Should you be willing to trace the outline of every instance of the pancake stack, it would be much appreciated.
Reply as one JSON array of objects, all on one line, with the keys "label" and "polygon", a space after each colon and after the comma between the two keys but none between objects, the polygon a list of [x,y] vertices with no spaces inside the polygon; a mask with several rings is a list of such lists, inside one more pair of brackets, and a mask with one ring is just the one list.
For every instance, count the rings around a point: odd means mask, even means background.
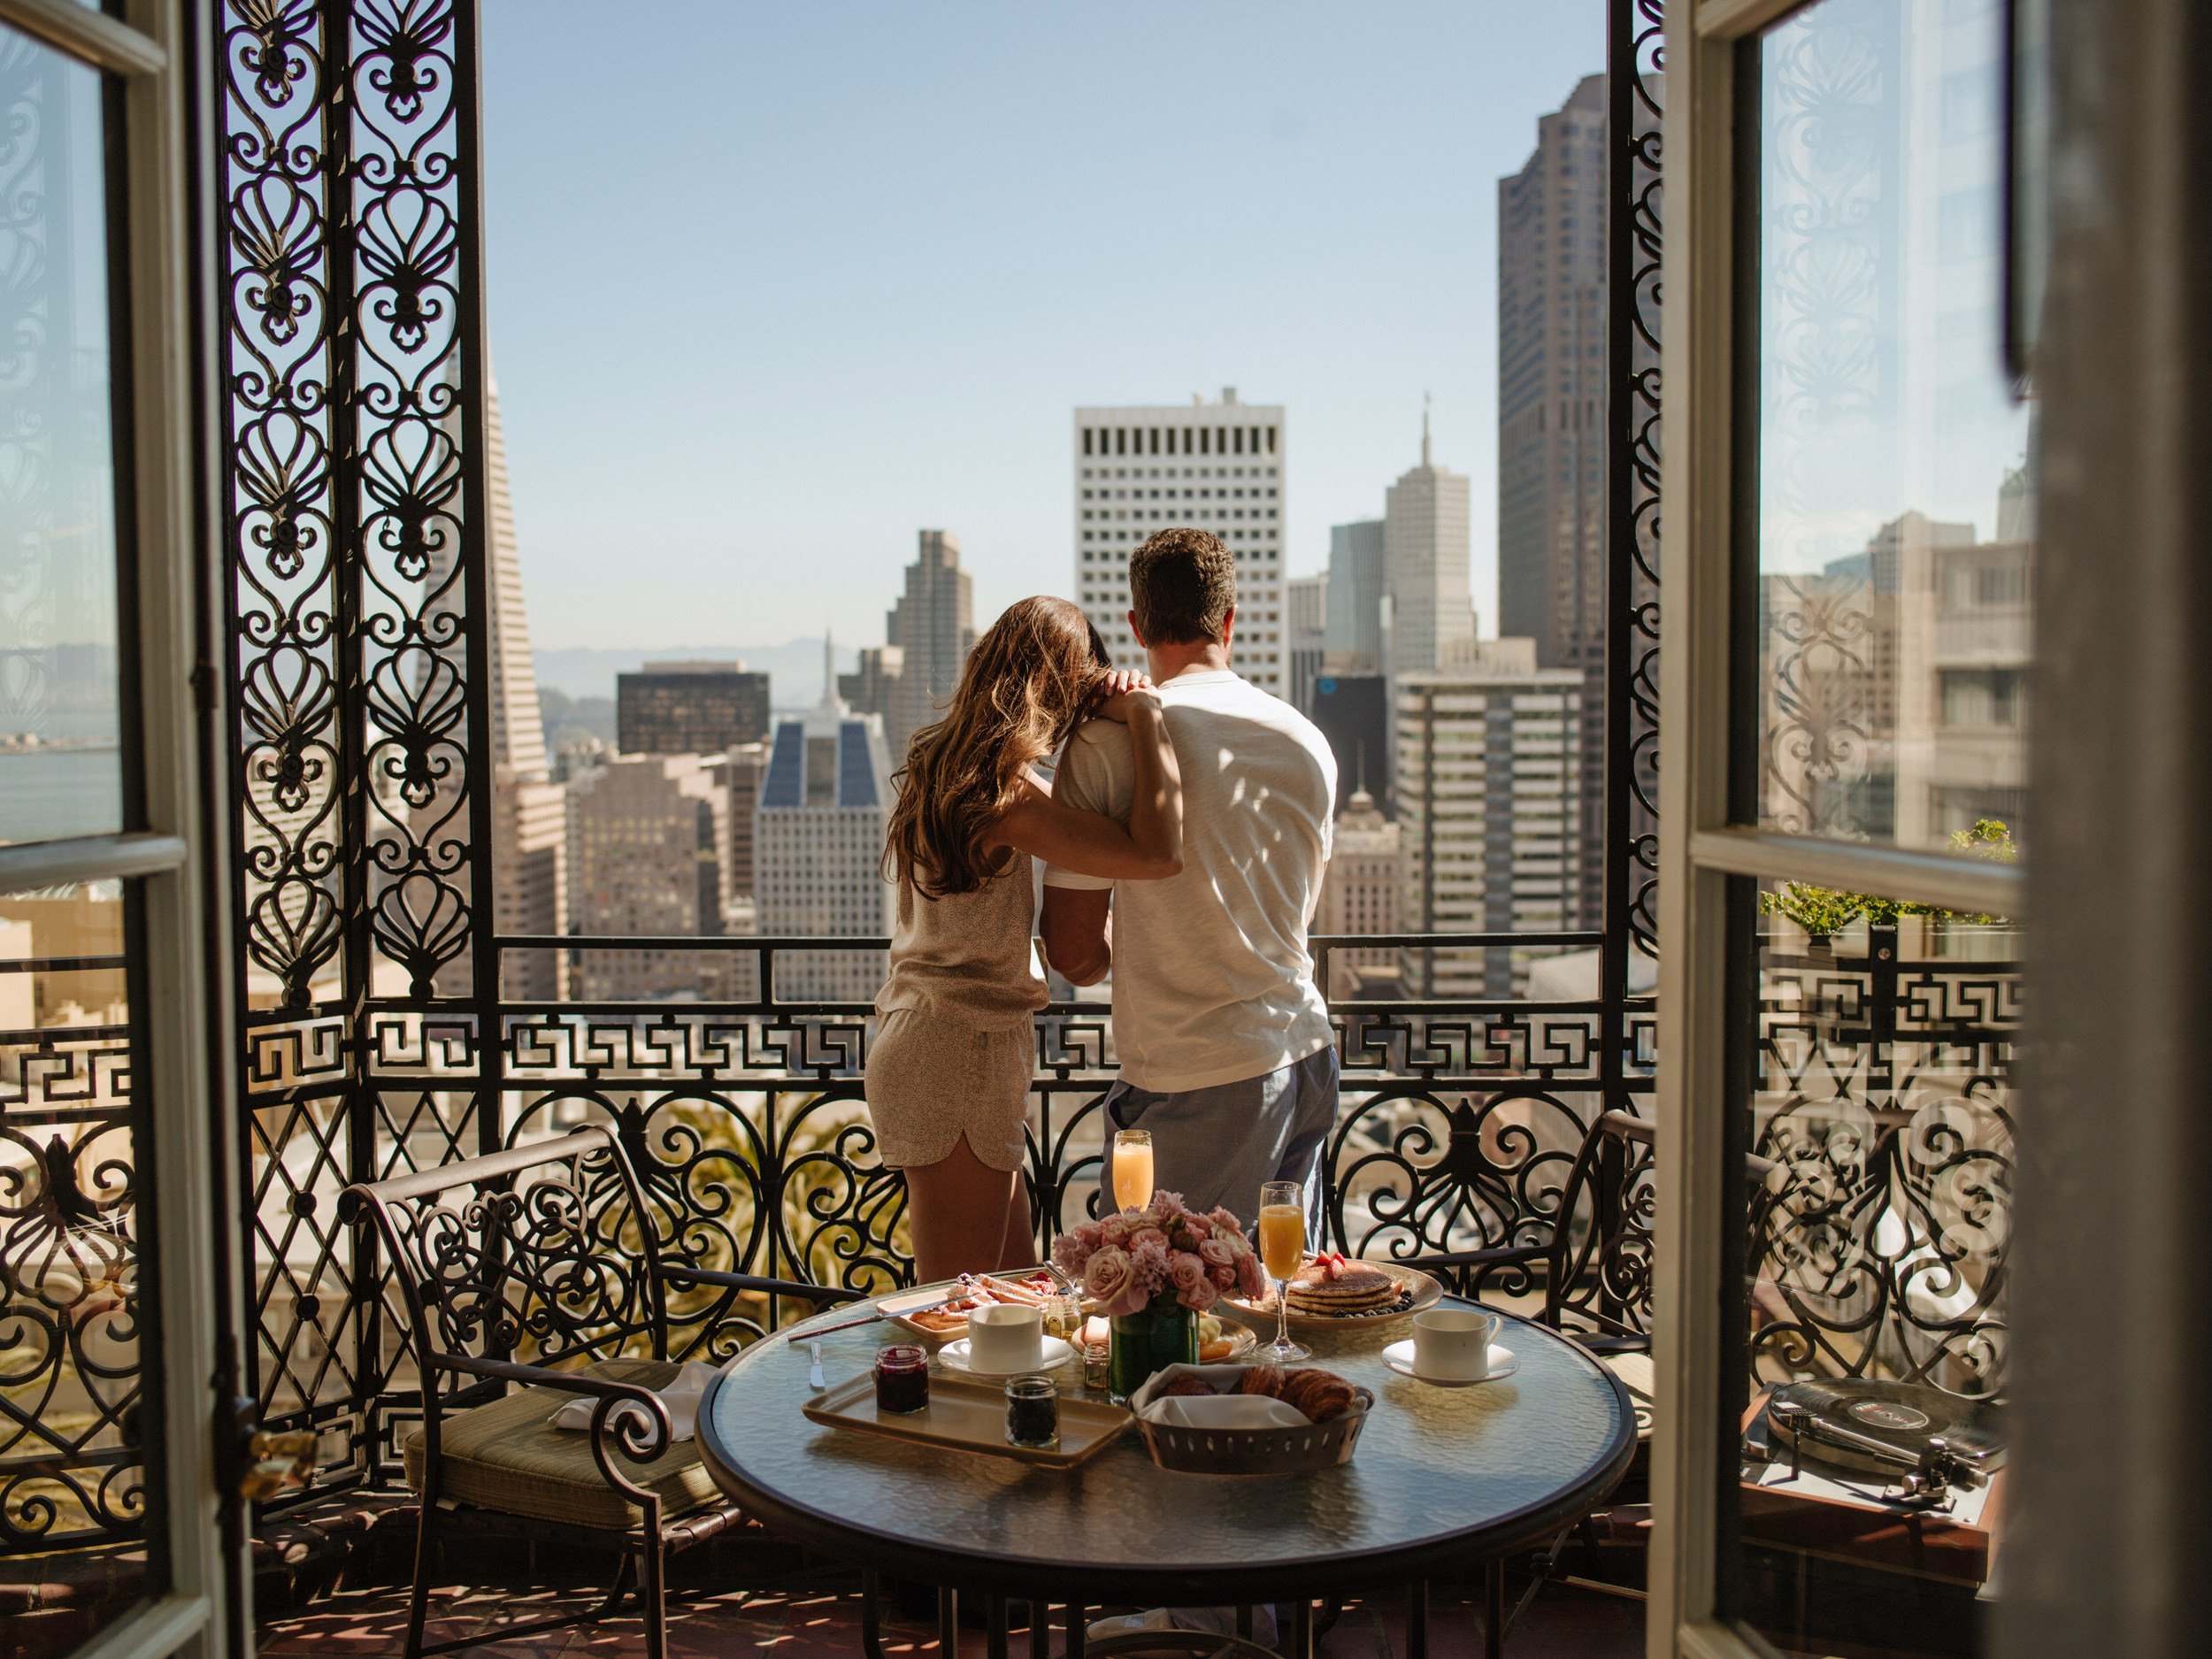
[{"label": "pancake stack", "polygon": [[1396,1279],[1379,1269],[1334,1254],[1314,1258],[1289,1283],[1287,1301],[1291,1310],[1298,1314],[1340,1317],[1382,1311],[1396,1307],[1402,1292]]}]

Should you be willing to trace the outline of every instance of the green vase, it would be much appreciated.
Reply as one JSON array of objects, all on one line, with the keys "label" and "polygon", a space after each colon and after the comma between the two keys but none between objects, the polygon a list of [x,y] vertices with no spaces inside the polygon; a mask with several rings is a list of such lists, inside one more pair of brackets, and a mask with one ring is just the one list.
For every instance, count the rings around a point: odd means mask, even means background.
[{"label": "green vase", "polygon": [[1109,1394],[1116,1403],[1125,1403],[1156,1372],[1174,1363],[1196,1363],[1199,1343],[1196,1315],[1165,1292],[1136,1314],[1111,1317],[1109,1368]]}]

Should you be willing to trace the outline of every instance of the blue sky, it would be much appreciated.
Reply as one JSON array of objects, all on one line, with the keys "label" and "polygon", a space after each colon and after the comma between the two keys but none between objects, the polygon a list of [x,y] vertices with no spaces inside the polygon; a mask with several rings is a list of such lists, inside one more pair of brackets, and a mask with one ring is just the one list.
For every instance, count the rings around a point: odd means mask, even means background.
[{"label": "blue sky", "polygon": [[1438,460],[1473,477],[1475,590],[1485,632],[1494,631],[1495,187],[1533,148],[1536,120],[1603,62],[1603,0],[1402,0],[1081,4],[674,2],[619,12],[572,0],[486,0],[484,65],[489,317],[534,634],[541,646],[659,646],[780,641],[834,626],[841,642],[875,643],[920,526],[953,530],[975,575],[979,622],[1024,593],[1068,590],[1071,568],[1067,429],[1076,403],[1177,401],[1232,383],[1246,399],[1288,404],[1288,570],[1323,569],[1330,523],[1379,515],[1385,486],[1417,457],[1422,392],[1433,393]]}]

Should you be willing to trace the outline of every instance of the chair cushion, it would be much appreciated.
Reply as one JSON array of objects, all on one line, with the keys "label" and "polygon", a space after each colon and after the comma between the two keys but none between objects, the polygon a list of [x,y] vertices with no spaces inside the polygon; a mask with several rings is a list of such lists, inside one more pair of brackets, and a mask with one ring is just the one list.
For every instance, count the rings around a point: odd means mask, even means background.
[{"label": "chair cushion", "polygon": [[1644,1352],[1625,1351],[1600,1355],[1600,1362],[1622,1382],[1630,1394],[1640,1442],[1647,1440],[1652,1431],[1655,1371],[1651,1355]]},{"label": "chair cushion", "polygon": [[[642,1518],[639,1507],[607,1484],[592,1454],[590,1433],[553,1429],[547,1421],[559,1406],[580,1396],[548,1386],[530,1386],[497,1401],[443,1417],[442,1427],[440,1497],[510,1515],[604,1530],[629,1530]],[[703,1464],[695,1442],[686,1440],[648,1463],[618,1463],[626,1477],[660,1496],[664,1521],[715,1501],[720,1494]],[[653,1388],[664,1387],[676,1378],[678,1363],[640,1360],[609,1360],[581,1367],[579,1374]],[[407,1484],[418,1494],[423,1490],[426,1432],[419,1428],[403,1444]]]}]

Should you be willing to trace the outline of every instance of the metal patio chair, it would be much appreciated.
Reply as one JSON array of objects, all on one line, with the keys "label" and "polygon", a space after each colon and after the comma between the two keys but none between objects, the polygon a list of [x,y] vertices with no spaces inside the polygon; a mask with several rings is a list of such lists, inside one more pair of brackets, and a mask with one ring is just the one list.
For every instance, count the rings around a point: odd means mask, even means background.
[{"label": "metal patio chair", "polygon": [[[345,1189],[340,1213],[349,1222],[373,1221],[406,1306],[421,1386],[423,1425],[403,1444],[407,1478],[421,1502],[405,1649],[408,1659],[595,1621],[614,1614],[634,1588],[642,1604],[649,1659],[666,1655],[665,1567],[668,1556],[733,1530],[745,1517],[714,1486],[692,1441],[673,1442],[669,1409],[654,1391],[673,1381],[680,1366],[670,1360],[669,1286],[721,1292],[710,1314],[726,1316],[741,1292],[803,1299],[816,1308],[855,1299],[857,1293],[666,1261],[635,1171],[615,1134],[594,1125],[557,1138]],[[453,1640],[423,1641],[437,1538],[465,1530],[604,1548],[618,1556],[611,1589],[595,1608]],[[549,1418],[566,1400],[594,1402],[588,1432],[556,1429]]]}]

